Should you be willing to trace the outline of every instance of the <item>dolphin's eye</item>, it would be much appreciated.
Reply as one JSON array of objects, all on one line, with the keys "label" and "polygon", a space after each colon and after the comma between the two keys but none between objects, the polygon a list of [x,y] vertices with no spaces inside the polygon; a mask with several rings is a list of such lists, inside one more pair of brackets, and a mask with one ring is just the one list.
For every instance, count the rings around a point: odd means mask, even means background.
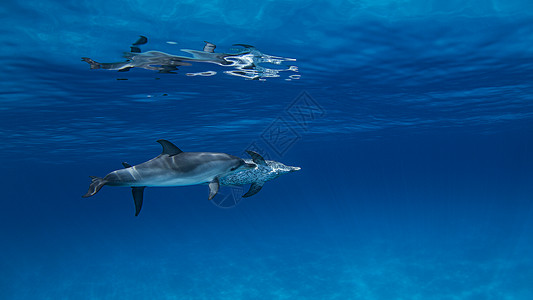
[{"label": "dolphin's eye", "polygon": [[236,167],[232,167],[234,168],[231,168],[231,172],[232,171],[236,170]]}]

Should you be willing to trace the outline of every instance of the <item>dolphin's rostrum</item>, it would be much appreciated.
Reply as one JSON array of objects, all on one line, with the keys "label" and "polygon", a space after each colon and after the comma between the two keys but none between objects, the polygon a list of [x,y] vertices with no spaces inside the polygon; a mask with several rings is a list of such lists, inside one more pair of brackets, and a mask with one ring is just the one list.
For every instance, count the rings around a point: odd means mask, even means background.
[{"label": "dolphin's rostrum", "polygon": [[143,201],[143,192],[145,187],[150,186],[181,186],[201,184],[209,184],[210,193],[209,194],[209,201],[217,194],[219,186],[219,178],[238,171],[254,168],[255,164],[246,163],[243,159],[223,153],[201,152],[184,152],[170,142],[165,140],[157,140],[163,148],[162,154],[146,162],[133,166],[123,162],[125,168],[114,171],[108,174],[103,178],[97,177],[93,177],[88,192],[82,197],[86,198],[95,195],[104,185],[115,186],[127,186],[131,187],[136,209],[135,215],[137,216],[141,209]]},{"label": "dolphin's rostrum", "polygon": [[244,161],[249,164],[256,164],[255,168],[243,170],[236,172],[230,173],[219,178],[220,185],[234,186],[238,185],[251,184],[249,191],[241,197],[251,197],[260,191],[266,181],[272,180],[284,174],[300,170],[300,167],[287,166],[282,163],[276,161],[266,160],[259,154],[253,151],[247,150],[246,152],[252,157],[252,161],[248,159]]}]

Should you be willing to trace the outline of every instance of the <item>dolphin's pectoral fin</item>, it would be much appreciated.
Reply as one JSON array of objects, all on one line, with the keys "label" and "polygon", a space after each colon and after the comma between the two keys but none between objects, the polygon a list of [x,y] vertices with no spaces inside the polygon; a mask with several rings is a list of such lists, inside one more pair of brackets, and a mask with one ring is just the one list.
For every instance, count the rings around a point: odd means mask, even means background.
[{"label": "dolphin's pectoral fin", "polygon": [[264,182],[255,182],[251,184],[249,191],[242,196],[244,198],[250,197],[258,193],[262,188],[264,184]]},{"label": "dolphin's pectoral fin", "polygon": [[128,168],[132,167],[129,163],[125,162],[122,162],[122,166],[123,164],[124,168]]},{"label": "dolphin's pectoral fin", "polygon": [[133,68],[134,67],[125,67],[117,70],[119,71],[117,72],[126,72]]},{"label": "dolphin's pectoral fin", "polygon": [[176,74],[176,72],[174,72],[178,70],[179,69],[175,66],[166,65],[159,67],[158,70],[159,73],[172,74]]},{"label": "dolphin's pectoral fin", "polygon": [[246,150],[246,151],[252,158],[253,162],[254,162],[259,165],[267,165],[263,157],[259,154],[255,152],[250,150]]},{"label": "dolphin's pectoral fin", "polygon": [[233,44],[233,46],[240,46],[247,49],[254,49],[255,47],[251,45],[243,44]]},{"label": "dolphin's pectoral fin", "polygon": [[137,217],[141,210],[143,202],[143,194],[145,187],[143,186],[141,187],[132,187],[132,194],[134,199],[135,207],[135,217],[136,215]]},{"label": "dolphin's pectoral fin", "polygon": [[210,190],[208,200],[212,200],[218,192],[219,188],[219,182],[218,178],[213,179],[209,184],[209,188]]},{"label": "dolphin's pectoral fin", "polygon": [[182,153],[183,151],[176,146],[167,140],[161,139],[156,142],[160,143],[163,148],[161,155],[162,154],[168,154],[169,156],[173,156]]}]

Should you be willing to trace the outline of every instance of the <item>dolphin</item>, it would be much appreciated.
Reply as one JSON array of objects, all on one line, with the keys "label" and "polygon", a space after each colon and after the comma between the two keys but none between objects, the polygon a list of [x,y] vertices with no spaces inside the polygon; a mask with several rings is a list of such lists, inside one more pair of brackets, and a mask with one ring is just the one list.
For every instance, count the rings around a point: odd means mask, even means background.
[{"label": "dolphin", "polygon": [[262,188],[265,182],[276,178],[284,174],[300,170],[300,167],[287,166],[279,162],[264,159],[261,155],[253,151],[248,150],[246,151],[252,158],[252,160],[247,159],[243,160],[248,164],[253,164],[255,168],[238,171],[219,177],[219,182],[221,185],[232,186],[238,185],[251,184],[250,189],[241,197],[249,197],[258,193]]},{"label": "dolphin", "polygon": [[178,70],[178,66],[190,66],[190,63],[186,62],[189,59],[157,51],[148,51],[143,53],[125,53],[124,56],[127,60],[123,62],[107,63],[100,63],[86,57],[82,57],[82,60],[90,64],[90,69],[99,69],[116,70],[119,72],[126,72],[135,67],[158,71],[161,73],[172,73]]},{"label": "dolphin", "polygon": [[[202,51],[183,49],[180,50],[192,54],[194,57],[189,57],[174,55],[158,51],[153,51],[141,52],[139,46],[147,43],[148,39],[144,36],[141,36],[130,48],[130,52],[125,52],[123,56],[127,60],[123,62],[107,63],[97,62],[90,58],[86,57],[82,57],[82,61],[89,63],[91,69],[97,69],[116,70],[120,72],[126,72],[133,68],[140,68],[159,71],[161,73],[173,73],[178,70],[178,66],[190,66],[192,62],[203,62],[214,63],[220,65],[230,65],[234,63],[225,59],[228,57],[238,56],[243,53],[214,53],[216,45],[210,42],[204,41],[205,45]],[[245,52],[250,52],[246,48]]]},{"label": "dolphin", "polygon": [[138,216],[142,207],[143,199],[143,192],[146,186],[182,186],[202,184],[209,184],[210,193],[208,199],[211,200],[217,194],[219,187],[219,178],[233,172],[247,169],[254,168],[255,164],[247,163],[241,158],[223,153],[201,152],[184,152],[169,141],[161,139],[157,141],[163,148],[162,153],[158,156],[148,161],[138,165],[132,166],[127,163],[123,163],[124,169],[116,170],[108,174],[103,178],[91,176],[92,180],[88,192],[81,197],[86,198],[95,195],[104,185],[115,186],[127,186],[131,187],[135,205],[135,216]]},{"label": "dolphin", "polygon": [[141,52],[140,46],[145,44],[149,41],[145,36],[141,36],[138,40],[130,46],[130,51],[123,54],[123,56],[126,60],[121,62],[101,63],[87,57],[80,58],[89,64],[91,69],[96,69],[115,70],[119,72],[126,72],[133,68],[141,68],[149,70],[154,70],[160,73],[170,73],[175,74],[180,66],[189,66],[193,63],[210,63],[232,68],[234,69],[224,72],[227,74],[253,80],[259,80],[264,77],[279,77],[278,73],[282,71],[290,71],[297,72],[297,68],[293,65],[287,69],[273,69],[260,65],[266,63],[278,65],[285,61],[295,61],[296,59],[273,56],[262,53],[253,46],[245,44],[234,44],[233,46],[242,47],[234,53],[215,53],[216,45],[205,40],[203,50],[180,49],[180,50],[193,56],[185,56],[175,55],[153,50],[145,52]]}]

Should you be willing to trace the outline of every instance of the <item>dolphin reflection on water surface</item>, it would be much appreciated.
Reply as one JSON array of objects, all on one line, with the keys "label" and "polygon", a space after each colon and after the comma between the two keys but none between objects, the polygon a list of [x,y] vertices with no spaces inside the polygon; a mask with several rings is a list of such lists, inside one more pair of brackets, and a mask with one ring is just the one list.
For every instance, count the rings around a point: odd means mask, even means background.
[{"label": "dolphin reflection on water surface", "polygon": [[[154,70],[160,73],[174,73],[182,66],[189,66],[193,63],[210,63],[232,68],[234,70],[224,71],[225,74],[256,80],[263,80],[268,77],[280,77],[280,72],[288,71],[293,72],[298,72],[298,68],[294,65],[284,69],[264,67],[263,64],[281,65],[285,61],[294,62],[296,59],[273,56],[262,53],[253,46],[244,44],[233,44],[240,49],[235,53],[214,53],[216,45],[206,41],[202,51],[186,49],[181,49],[181,51],[191,54],[191,57],[174,55],[158,51],[153,50],[145,52],[141,52],[139,46],[147,43],[147,37],[141,36],[130,48],[130,52],[125,52],[123,56],[126,60],[122,62],[106,63],[97,62],[90,58],[82,56],[82,60],[89,63],[91,69],[96,69],[115,70],[121,72],[126,72],[133,68],[141,68],[149,70]],[[190,76],[211,76],[217,73],[213,71],[193,73],[186,74]],[[290,75],[290,79],[298,79],[300,75]]]}]

